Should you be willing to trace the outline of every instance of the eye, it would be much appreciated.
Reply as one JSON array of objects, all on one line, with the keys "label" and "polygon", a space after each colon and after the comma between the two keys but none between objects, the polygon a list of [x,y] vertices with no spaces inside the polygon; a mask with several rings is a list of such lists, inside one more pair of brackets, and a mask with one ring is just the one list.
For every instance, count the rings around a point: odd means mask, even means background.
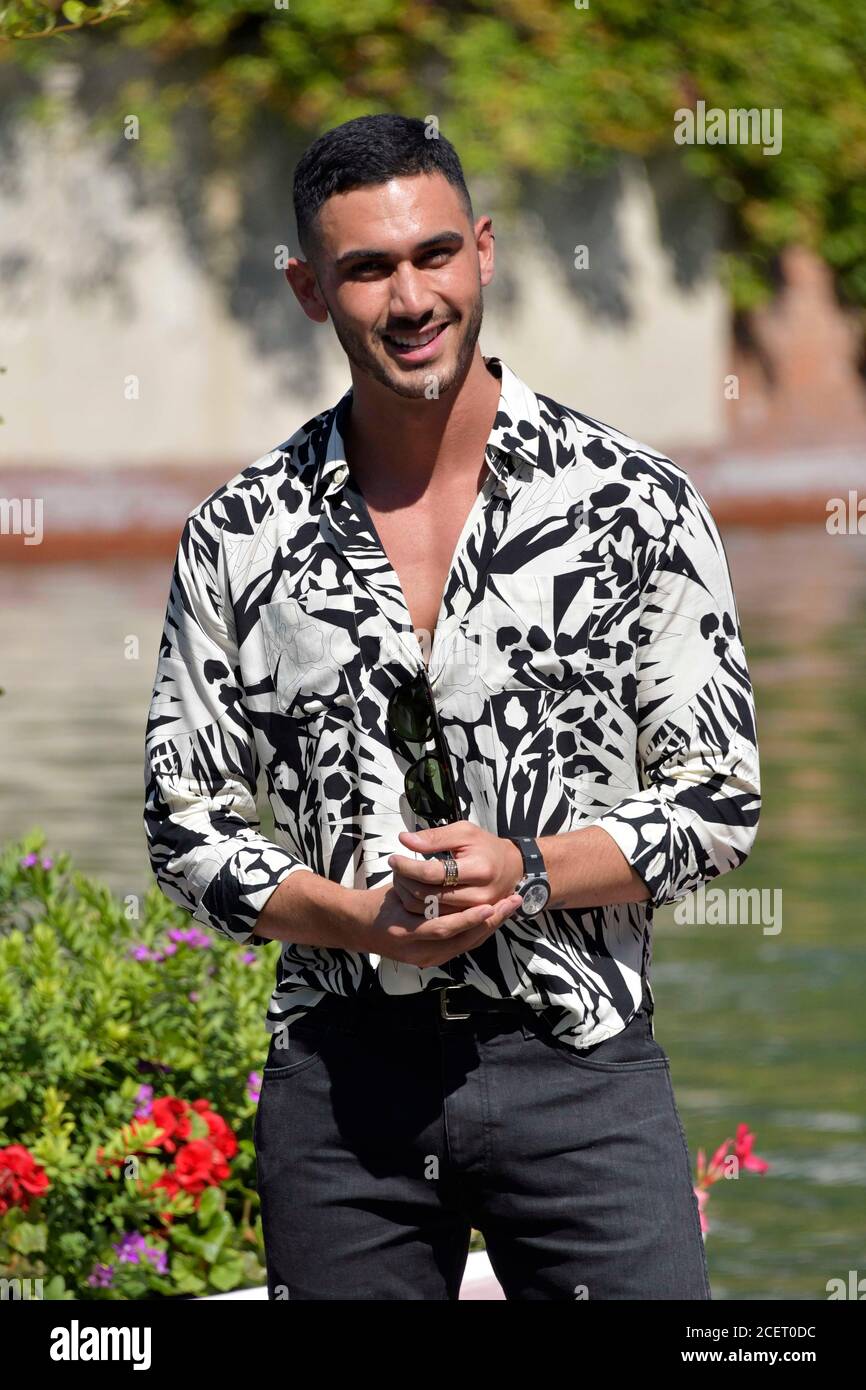
[{"label": "eye", "polygon": [[349,270],[349,278],[354,278],[372,273],[376,273],[380,272],[382,268],[378,262],[370,261],[357,263]]}]

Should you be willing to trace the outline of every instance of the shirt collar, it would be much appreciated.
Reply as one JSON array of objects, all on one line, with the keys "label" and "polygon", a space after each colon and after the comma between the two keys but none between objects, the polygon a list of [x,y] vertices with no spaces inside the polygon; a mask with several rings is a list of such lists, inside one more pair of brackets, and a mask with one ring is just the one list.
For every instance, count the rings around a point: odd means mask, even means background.
[{"label": "shirt collar", "polygon": [[[484,359],[489,369],[501,382],[500,401],[486,447],[486,460],[510,498],[538,464],[541,421],[537,395],[500,359],[492,355]],[[318,496],[341,487],[348,475],[343,432],[351,406],[353,388],[350,387],[331,410],[321,433],[313,491]]]}]

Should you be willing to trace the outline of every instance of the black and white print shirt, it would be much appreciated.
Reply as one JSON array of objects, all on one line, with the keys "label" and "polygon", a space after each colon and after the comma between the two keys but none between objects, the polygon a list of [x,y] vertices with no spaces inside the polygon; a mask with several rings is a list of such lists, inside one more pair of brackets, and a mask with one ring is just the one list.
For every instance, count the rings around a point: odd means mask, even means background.
[{"label": "black and white print shirt", "polygon": [[[282,943],[266,1026],[271,1033],[305,1015],[328,992],[406,994],[464,981],[495,997],[517,997],[548,1014],[562,1043],[587,1048],[621,1031],[642,1001],[642,975],[650,975],[652,912],[744,862],[755,839],[760,807],[759,766],[753,696],[724,546],[705,501],[682,468],[632,438],[530,389],[500,358],[484,359],[501,384],[500,406],[486,447],[487,474],[457,543],[429,653],[428,673],[456,778],[464,818],[497,835],[549,836],[597,824],[610,834],[651,892],[648,901],[512,916],[476,949],[428,969],[340,949]],[[307,868],[349,888],[373,888],[392,878],[388,856],[408,853],[397,832],[424,829],[404,799],[405,762],[391,747],[385,725],[388,696],[425,664],[405,599],[345,461],[342,430],[351,407],[352,390],[189,512],[177,550],[146,733],[144,823],[151,865],[162,892],[200,922],[243,946],[264,944],[254,925],[270,894],[287,875]],[[262,781],[275,817],[274,840],[262,835],[256,808]]]}]

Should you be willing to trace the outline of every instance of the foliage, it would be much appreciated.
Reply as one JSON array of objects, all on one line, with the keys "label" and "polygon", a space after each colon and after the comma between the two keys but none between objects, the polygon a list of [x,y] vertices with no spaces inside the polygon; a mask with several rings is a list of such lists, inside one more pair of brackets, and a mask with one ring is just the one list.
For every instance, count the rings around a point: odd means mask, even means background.
[{"label": "foliage", "polygon": [[[117,0],[94,4],[22,1],[0,8],[0,38],[40,31],[49,17],[86,26],[59,44],[19,41],[5,45],[6,58],[32,70],[50,59],[49,50],[120,49],[142,62],[140,75],[108,88],[107,115],[114,128],[130,110],[148,122],[154,138],[140,142],[142,155],[170,157],[172,117],[180,109],[199,108],[209,120],[213,147],[227,163],[242,161],[257,111],[266,107],[306,138],[360,113],[389,110],[435,117],[462,157],[468,176],[495,175],[508,202],[519,201],[521,179],[595,170],[623,152],[642,157],[678,150],[685,165],[711,188],[729,213],[725,253],[735,305],[746,309],[769,295],[778,251],[794,242],[812,247],[833,267],[843,299],[866,307],[866,125],[866,26],[851,0],[705,0],[697,6],[690,0],[592,0],[584,6],[577,0],[468,0],[356,0],[352,5],[321,0],[132,0],[119,19]],[[782,109],[782,152],[767,156],[760,144],[674,144],[675,112],[702,99],[708,108]]]},{"label": "foliage", "polygon": [[[54,860],[41,853],[41,836],[36,832],[0,854],[0,1273],[4,1278],[43,1279],[43,1297],[86,1299],[192,1295],[265,1284],[252,1133],[263,1044],[262,1019],[270,991],[267,948],[246,952],[200,931],[153,886],[143,900],[120,900],[99,884],[72,870],[67,855]],[[114,1267],[110,1282],[100,1282],[99,1270]]]}]

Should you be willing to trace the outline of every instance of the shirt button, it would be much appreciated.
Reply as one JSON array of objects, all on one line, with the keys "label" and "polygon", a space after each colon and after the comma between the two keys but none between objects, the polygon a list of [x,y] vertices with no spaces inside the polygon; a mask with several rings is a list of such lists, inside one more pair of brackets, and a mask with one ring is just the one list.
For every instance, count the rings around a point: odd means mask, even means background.
[{"label": "shirt button", "polygon": [[342,465],[335,470],[334,477],[335,481],[339,484],[342,484],[348,476],[348,466]]}]

